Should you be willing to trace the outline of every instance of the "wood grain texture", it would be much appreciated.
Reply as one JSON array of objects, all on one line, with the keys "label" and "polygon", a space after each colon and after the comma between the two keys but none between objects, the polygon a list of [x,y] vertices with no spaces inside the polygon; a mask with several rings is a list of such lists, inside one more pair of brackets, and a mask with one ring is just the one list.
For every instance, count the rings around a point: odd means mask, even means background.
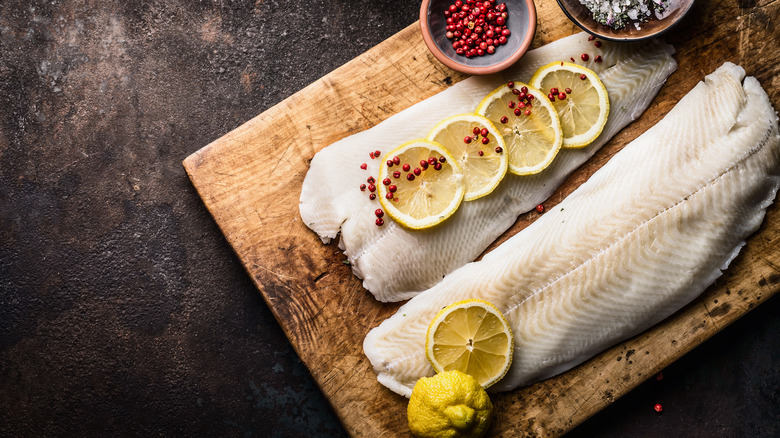
[{"label": "wood grain texture", "polygon": [[[406,400],[380,385],[361,349],[364,335],[400,306],[376,302],[351,272],[336,244],[323,245],[317,236],[302,224],[297,210],[301,184],[313,154],[335,141],[368,128],[465,77],[439,64],[426,50],[416,23],[185,159],[184,165],[190,179],[294,346],[350,434],[357,436],[406,436]],[[494,395],[495,420],[492,432],[494,436],[559,436],[591,416],[780,290],[780,219],[777,205],[771,207],[767,219],[726,273],[696,301],[652,329],[605,352],[565,374],[509,393]],[[740,1],[699,1],[684,21],[665,39],[676,46],[679,67],[643,116],[625,129],[564,183],[545,204],[552,208],[589,177],[627,143],[661,119],[699,80],[728,60],[741,65],[764,85],[775,108],[780,108],[780,39],[772,18],[780,16],[780,0]],[[537,4],[539,22],[534,48],[578,31],[552,1]],[[529,225],[539,215],[534,212],[524,215],[492,247]]]}]

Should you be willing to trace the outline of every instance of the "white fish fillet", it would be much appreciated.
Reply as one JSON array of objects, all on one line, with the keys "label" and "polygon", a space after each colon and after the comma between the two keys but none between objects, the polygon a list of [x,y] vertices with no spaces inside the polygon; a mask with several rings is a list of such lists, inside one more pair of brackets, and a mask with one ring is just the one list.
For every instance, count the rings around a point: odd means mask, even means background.
[{"label": "white fish fillet", "polygon": [[[640,45],[605,43],[597,49],[584,33],[562,39],[527,53],[518,64],[502,76],[472,77],[393,116],[372,128],[341,140],[325,148],[314,156],[302,187],[300,210],[303,221],[327,243],[341,231],[340,247],[344,250],[356,275],[364,280],[363,285],[379,300],[384,302],[405,300],[433,286],[455,269],[477,258],[487,246],[516,221],[517,217],[547,199],[572,171],[584,162],[621,129],[640,115],[649,104],[668,76],[676,67],[671,46],[655,41]],[[608,89],[611,103],[611,113],[602,134],[592,145],[580,150],[562,150],[549,168],[537,175],[521,177],[508,174],[493,194],[475,201],[463,203],[455,214],[442,224],[425,231],[408,231],[389,219],[383,227],[376,227],[374,213],[379,201],[370,201],[357,187],[371,175],[376,176],[380,160],[369,160],[369,152],[377,149],[386,152],[409,140],[425,136],[434,125],[450,115],[474,111],[478,103],[491,91],[509,79],[527,81],[539,66],[558,60],[579,59],[581,53],[589,53],[592,59],[586,65],[597,72]],[[358,168],[364,161],[370,166],[365,172]],[[605,62],[592,62],[599,53]]]},{"label": "white fish fillet", "polygon": [[493,302],[506,316],[513,330],[515,342],[513,363],[507,375],[492,388],[508,390],[559,374],[614,344],[647,329],[687,304],[718,278],[743,245],[746,238],[758,228],[780,185],[780,140],[777,116],[766,94],[754,77],[746,77],[743,68],[727,62],[695,87],[659,123],[632,142],[554,209],[483,257],[451,273],[442,282],[403,305],[396,314],[368,333],[363,347],[382,384],[407,398],[418,378],[434,373],[423,352],[427,326],[439,309],[460,299],[479,298]]}]

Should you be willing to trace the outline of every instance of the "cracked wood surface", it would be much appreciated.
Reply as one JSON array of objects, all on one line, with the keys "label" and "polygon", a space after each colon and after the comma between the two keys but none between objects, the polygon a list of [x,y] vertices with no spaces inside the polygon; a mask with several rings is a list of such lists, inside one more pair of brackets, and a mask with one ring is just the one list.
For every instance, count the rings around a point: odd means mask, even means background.
[{"label": "cracked wood surface", "polygon": [[[465,77],[442,66],[426,51],[416,23],[187,158],[184,163],[191,180],[295,348],[352,436],[404,436],[406,429],[406,400],[381,386],[362,351],[363,336],[396,310],[399,305],[378,303],[361,287],[335,244],[325,245],[301,222],[298,212],[300,188],[312,155],[334,141],[368,128]],[[559,436],[596,413],[776,293],[780,287],[780,255],[776,250],[780,236],[780,222],[777,205],[771,207],[763,224],[723,276],[693,303],[652,329],[606,351],[569,372],[525,388],[492,396],[496,408],[493,436]],[[626,128],[571,177],[545,203],[549,209],[562,200],[626,144],[660,120],[697,82],[727,60],[743,66],[749,75],[756,76],[767,91],[775,108],[780,108],[780,37],[773,21],[780,15],[780,1],[699,1],[682,23],[664,38],[676,47],[679,67],[641,118]],[[552,1],[538,5],[538,28],[534,48],[577,31]],[[536,215],[524,215],[496,244],[531,224]],[[328,107],[323,113],[306,109]]]}]

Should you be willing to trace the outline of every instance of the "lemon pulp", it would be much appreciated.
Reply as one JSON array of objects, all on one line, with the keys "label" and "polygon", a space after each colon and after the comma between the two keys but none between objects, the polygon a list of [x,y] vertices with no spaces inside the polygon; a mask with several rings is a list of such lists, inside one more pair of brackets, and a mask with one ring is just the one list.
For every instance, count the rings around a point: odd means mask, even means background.
[{"label": "lemon pulp", "polygon": [[[520,175],[538,174],[550,164],[560,149],[564,138],[557,112],[540,91],[526,84],[515,82],[512,88],[505,85],[500,86],[487,95],[478,106],[477,112],[492,121],[503,137],[508,151],[509,172]],[[522,95],[515,94],[515,90],[519,91],[525,89],[526,100],[522,100]],[[534,96],[530,100],[527,96]]]},{"label": "lemon pulp", "polygon": [[551,89],[557,89],[559,94],[563,94],[563,100],[556,95],[552,104],[559,116],[563,133],[563,148],[580,148],[588,145],[599,136],[607,120],[609,112],[609,100],[607,91],[597,74],[591,70],[573,63],[563,62],[553,62],[537,70],[530,82],[530,84],[549,94]]},{"label": "lemon pulp", "polygon": [[427,138],[441,144],[454,156],[463,171],[465,188],[464,200],[469,201],[486,196],[494,190],[505,176],[508,166],[506,147],[502,136],[493,123],[481,115],[475,114],[460,114],[446,119],[435,126]]},{"label": "lemon pulp", "polygon": [[442,309],[432,321],[429,326],[426,338],[426,354],[435,371],[439,372],[457,370],[473,376],[483,387],[487,388],[502,378],[508,370],[512,360],[513,342],[511,329],[501,312],[489,302],[474,299],[457,302]]},{"label": "lemon pulp", "polygon": [[[382,163],[379,168],[378,193],[380,202],[386,213],[401,225],[411,229],[422,229],[431,227],[445,220],[455,212],[462,201],[465,192],[462,171],[454,158],[441,144],[425,139],[417,139],[403,144],[385,155],[382,159],[381,163],[392,162],[394,157],[399,157],[400,164],[391,166]],[[383,184],[387,178],[390,184]]]}]

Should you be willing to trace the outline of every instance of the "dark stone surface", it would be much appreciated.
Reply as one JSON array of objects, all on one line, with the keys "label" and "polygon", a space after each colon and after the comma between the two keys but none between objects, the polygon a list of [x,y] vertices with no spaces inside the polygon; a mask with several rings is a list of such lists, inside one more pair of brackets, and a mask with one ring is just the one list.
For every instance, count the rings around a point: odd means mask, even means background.
[{"label": "dark stone surface", "polygon": [[[0,1],[0,436],[342,436],[344,431],[200,201],[182,169],[182,159],[416,20],[418,2],[351,0],[296,2],[275,1],[115,0]],[[778,299],[773,299],[669,368],[662,382],[650,381],[574,431],[570,436],[777,436],[780,417],[778,394]],[[663,403],[667,411],[659,417],[650,410],[655,402]]]}]

